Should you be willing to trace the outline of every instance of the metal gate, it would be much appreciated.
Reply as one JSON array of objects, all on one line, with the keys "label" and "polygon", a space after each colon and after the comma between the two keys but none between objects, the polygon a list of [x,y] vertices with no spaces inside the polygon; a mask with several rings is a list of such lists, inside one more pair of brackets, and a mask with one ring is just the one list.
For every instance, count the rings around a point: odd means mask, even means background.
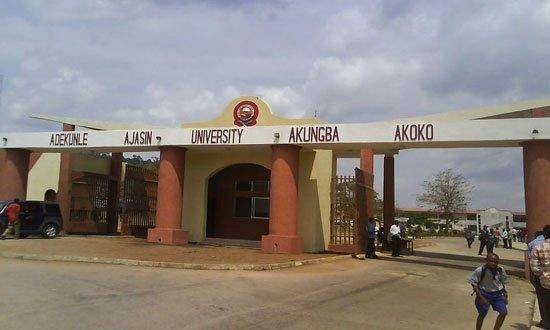
[{"label": "metal gate", "polygon": [[146,237],[148,229],[155,227],[156,205],[156,199],[158,179],[158,174],[156,169],[128,164],[126,164],[124,175],[124,182],[121,197],[120,208],[121,232],[126,235],[133,235],[139,237]]},{"label": "metal gate", "polygon": [[355,176],[339,176],[332,178],[331,189],[331,206],[330,229],[330,237],[329,250],[335,252],[360,253],[364,251],[364,237],[363,233],[366,223],[366,200],[367,196],[366,191],[364,174],[362,170],[355,168]]},{"label": "metal gate", "polygon": [[69,222],[64,224],[66,231],[76,233],[91,233],[98,234],[107,233],[109,189],[109,178],[107,175],[85,172],[73,172],[71,183],[71,204]]}]

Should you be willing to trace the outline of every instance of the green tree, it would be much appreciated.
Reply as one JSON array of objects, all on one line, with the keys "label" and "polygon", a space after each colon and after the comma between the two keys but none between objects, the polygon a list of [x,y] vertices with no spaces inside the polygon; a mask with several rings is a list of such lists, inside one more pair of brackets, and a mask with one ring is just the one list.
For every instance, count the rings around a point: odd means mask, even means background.
[{"label": "green tree", "polygon": [[381,221],[383,217],[383,201],[379,196],[379,195],[375,190],[374,192],[374,217]]},{"label": "green tree", "polygon": [[468,179],[461,174],[455,172],[451,169],[445,169],[436,174],[433,179],[424,181],[422,185],[424,190],[421,194],[417,196],[417,203],[421,206],[430,206],[432,210],[440,212],[442,216],[446,221],[445,226],[446,231],[450,223],[455,221],[454,215],[458,211],[465,210],[471,198],[471,192],[473,188]]}]

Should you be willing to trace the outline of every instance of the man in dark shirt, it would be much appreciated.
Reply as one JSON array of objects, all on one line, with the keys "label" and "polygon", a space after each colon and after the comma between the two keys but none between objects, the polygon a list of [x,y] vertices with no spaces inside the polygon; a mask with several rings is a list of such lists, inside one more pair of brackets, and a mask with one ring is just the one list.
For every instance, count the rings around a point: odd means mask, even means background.
[{"label": "man in dark shirt", "polygon": [[486,244],[487,234],[487,226],[485,225],[484,224],[483,229],[480,230],[479,235],[480,246],[479,250],[478,255],[482,255],[484,249]]},{"label": "man in dark shirt", "polygon": [[375,218],[370,217],[368,220],[366,227],[367,233],[367,238],[366,251],[365,258],[377,258],[375,251],[375,247],[376,231],[376,223],[374,219]]}]

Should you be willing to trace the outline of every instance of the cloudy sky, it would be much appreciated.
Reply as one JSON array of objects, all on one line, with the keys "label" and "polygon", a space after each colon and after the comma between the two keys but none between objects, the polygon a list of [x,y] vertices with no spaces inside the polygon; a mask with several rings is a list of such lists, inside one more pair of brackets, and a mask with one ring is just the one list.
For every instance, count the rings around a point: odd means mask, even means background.
[{"label": "cloudy sky", "polygon": [[[206,119],[216,115],[230,99],[242,94],[258,95],[267,100],[276,114],[292,117],[311,116],[316,109],[323,119],[333,122],[366,122],[550,96],[550,1],[540,1],[205,1],[3,0],[0,5],[0,74],[2,78],[0,131],[24,131],[53,130],[58,126],[26,118],[31,113],[62,115],[110,121],[141,122],[177,127],[181,122]],[[471,207],[477,208],[495,207],[516,210],[524,210],[521,149],[487,149],[483,150],[425,150],[403,151],[396,158],[398,206],[414,206],[420,183],[441,169],[454,168],[469,178],[475,187]],[[377,159],[377,190],[381,191],[381,159]],[[348,172],[355,164],[347,162],[340,166],[341,172]]]}]

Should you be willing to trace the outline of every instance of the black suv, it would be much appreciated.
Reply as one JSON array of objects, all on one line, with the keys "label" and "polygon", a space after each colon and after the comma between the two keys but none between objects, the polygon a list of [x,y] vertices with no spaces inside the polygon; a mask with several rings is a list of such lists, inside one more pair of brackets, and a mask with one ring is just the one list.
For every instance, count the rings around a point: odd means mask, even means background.
[{"label": "black suv", "polygon": [[[63,223],[58,203],[38,201],[19,201],[21,208],[19,215],[21,223],[20,236],[23,238],[29,235],[38,234],[42,235],[45,238],[53,238],[58,235]],[[11,201],[0,201],[0,234],[4,231],[8,223],[6,210]]]}]

